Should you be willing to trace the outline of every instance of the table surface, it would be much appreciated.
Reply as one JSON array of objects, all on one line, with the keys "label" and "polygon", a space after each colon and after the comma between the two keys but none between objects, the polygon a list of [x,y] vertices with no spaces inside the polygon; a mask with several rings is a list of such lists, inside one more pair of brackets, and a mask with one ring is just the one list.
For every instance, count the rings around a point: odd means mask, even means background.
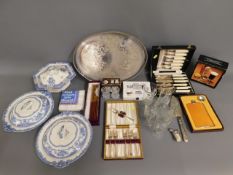
[{"label": "table surface", "polygon": [[[221,132],[197,133],[187,133],[190,139],[190,143],[177,143],[173,141],[169,133],[165,132],[162,138],[155,137],[144,123],[143,115],[141,115],[142,125],[142,138],[145,158],[141,160],[104,161],[102,158],[102,139],[104,114],[102,101],[101,106],[101,117],[100,126],[94,126],[94,135],[92,143],[86,154],[79,160],[74,163],[70,166],[64,169],[56,169],[45,164],[39,160],[35,153],[35,138],[39,128],[30,132],[20,133],[6,133],[0,130],[0,174],[9,175],[18,174],[16,175],[35,174],[33,175],[46,174],[57,175],[66,173],[70,175],[75,174],[116,174],[161,174],[176,174],[183,175],[206,174],[207,172],[213,175],[218,175],[222,173],[229,174],[233,171],[233,143],[232,139],[233,127],[232,128],[233,118],[231,115],[232,101],[232,94],[230,94],[230,87],[232,87],[232,82],[230,82],[230,75],[226,75],[216,89],[212,89],[203,85],[194,82],[192,83],[197,93],[202,93],[208,96],[224,125],[225,130]],[[5,109],[10,102],[20,95],[34,89],[31,75],[25,76],[0,76],[1,87],[0,92],[0,100],[1,98],[0,108]],[[79,75],[72,81],[71,89],[84,89],[88,83]],[[55,101],[55,110],[53,115],[57,115],[57,106],[60,94],[53,94]],[[145,75],[143,73],[134,80],[145,80]]]},{"label": "table surface", "polygon": [[[220,83],[215,89],[193,82],[196,93],[206,94],[224,125],[225,130],[221,132],[197,133],[188,133],[190,143],[177,143],[172,140],[170,133],[166,132],[162,138],[156,138],[146,126],[142,123],[142,138],[145,158],[141,160],[113,161],[103,161],[102,156],[102,139],[104,114],[102,101],[101,108],[101,125],[94,127],[94,136],[91,146],[83,157],[65,169],[56,169],[45,164],[39,160],[35,153],[35,140],[39,127],[31,132],[19,133],[6,133],[0,128],[0,175],[74,175],[78,174],[87,175],[96,174],[107,175],[139,175],[143,174],[150,175],[228,175],[233,175],[233,115],[233,95],[232,91],[233,85],[232,49],[233,37],[233,24],[232,20],[233,14],[233,1],[229,0],[185,0],[146,0],[142,1],[128,0],[100,0],[96,1],[84,0],[51,0],[47,1],[29,0],[0,0],[0,113],[15,99],[26,92],[34,90],[32,75],[43,66],[49,62],[62,61],[71,61],[72,49],[85,37],[96,32],[112,30],[118,30],[136,35],[144,42],[146,47],[150,49],[152,45],[172,45],[193,44],[197,46],[192,63],[188,70],[191,71],[200,54],[212,56],[230,62],[230,66]],[[84,89],[87,83],[79,74],[72,82],[70,89]],[[56,103],[53,116],[58,113],[57,108],[59,94],[53,94]],[[144,72],[134,80],[145,80],[145,72]]]}]

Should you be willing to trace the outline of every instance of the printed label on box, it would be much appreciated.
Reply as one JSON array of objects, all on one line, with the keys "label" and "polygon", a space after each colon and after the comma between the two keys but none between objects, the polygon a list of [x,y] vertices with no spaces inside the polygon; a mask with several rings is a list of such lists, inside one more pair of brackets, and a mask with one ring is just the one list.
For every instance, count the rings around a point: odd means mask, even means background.
[{"label": "printed label on box", "polygon": [[78,91],[73,90],[71,91],[66,91],[62,92],[60,103],[61,104],[77,104],[78,102],[78,93],[79,95]]}]

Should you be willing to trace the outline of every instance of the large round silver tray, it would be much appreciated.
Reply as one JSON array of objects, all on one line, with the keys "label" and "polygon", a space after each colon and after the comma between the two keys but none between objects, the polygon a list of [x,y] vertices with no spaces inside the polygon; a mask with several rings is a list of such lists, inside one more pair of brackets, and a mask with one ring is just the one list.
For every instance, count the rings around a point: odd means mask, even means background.
[{"label": "large round silver tray", "polygon": [[73,62],[76,69],[82,76],[89,80],[101,80],[104,78],[121,78],[119,79],[124,80],[135,77],[145,66],[148,58],[147,51],[143,44],[140,40],[133,36],[125,33],[119,32],[111,31],[109,32],[103,32],[92,35],[83,40],[75,49],[74,54]]}]

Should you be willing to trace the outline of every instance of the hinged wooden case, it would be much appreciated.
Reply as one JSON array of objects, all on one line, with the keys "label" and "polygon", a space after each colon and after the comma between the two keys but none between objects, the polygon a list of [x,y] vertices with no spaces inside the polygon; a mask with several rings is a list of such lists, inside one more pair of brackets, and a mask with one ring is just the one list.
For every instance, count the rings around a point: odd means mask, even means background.
[{"label": "hinged wooden case", "polygon": [[90,121],[91,125],[99,125],[100,115],[99,117],[100,111],[100,82],[98,81],[92,81],[88,83],[86,99],[85,107],[84,116]]},{"label": "hinged wooden case", "polygon": [[139,119],[138,105],[136,101],[124,100],[107,100],[105,104],[105,116],[104,137],[103,142],[104,146],[103,151],[103,158],[106,160],[117,160],[138,159],[143,159],[143,153],[141,137],[141,127]]},{"label": "hinged wooden case", "polygon": [[210,57],[204,55],[200,55],[193,72],[191,79],[194,81],[204,84],[213,88],[215,88],[222,78],[226,71],[228,67],[228,63],[221,60],[220,60]]},{"label": "hinged wooden case", "polygon": [[192,132],[215,131],[218,130],[223,130],[224,128],[220,120],[208,99],[206,95],[201,94],[197,94],[199,95],[192,95],[180,96],[180,100],[184,111],[188,119],[190,127]]},{"label": "hinged wooden case", "polygon": [[150,58],[150,76],[151,82],[152,82],[156,83],[157,87],[158,90],[164,88],[174,88],[174,95],[194,94],[195,93],[191,83],[190,82],[185,72],[191,61],[193,55],[196,48],[194,45],[182,45],[180,46],[153,46]]}]

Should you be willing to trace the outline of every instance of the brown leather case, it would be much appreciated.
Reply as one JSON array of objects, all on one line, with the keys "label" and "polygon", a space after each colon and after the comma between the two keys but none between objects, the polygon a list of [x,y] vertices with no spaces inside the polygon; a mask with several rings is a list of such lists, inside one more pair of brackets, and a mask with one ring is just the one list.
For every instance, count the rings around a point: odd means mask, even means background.
[{"label": "brown leather case", "polygon": [[212,127],[214,126],[214,124],[204,105],[203,104],[198,102],[193,102],[195,103],[188,103],[187,106],[188,109],[195,126],[195,127],[199,128]]}]

